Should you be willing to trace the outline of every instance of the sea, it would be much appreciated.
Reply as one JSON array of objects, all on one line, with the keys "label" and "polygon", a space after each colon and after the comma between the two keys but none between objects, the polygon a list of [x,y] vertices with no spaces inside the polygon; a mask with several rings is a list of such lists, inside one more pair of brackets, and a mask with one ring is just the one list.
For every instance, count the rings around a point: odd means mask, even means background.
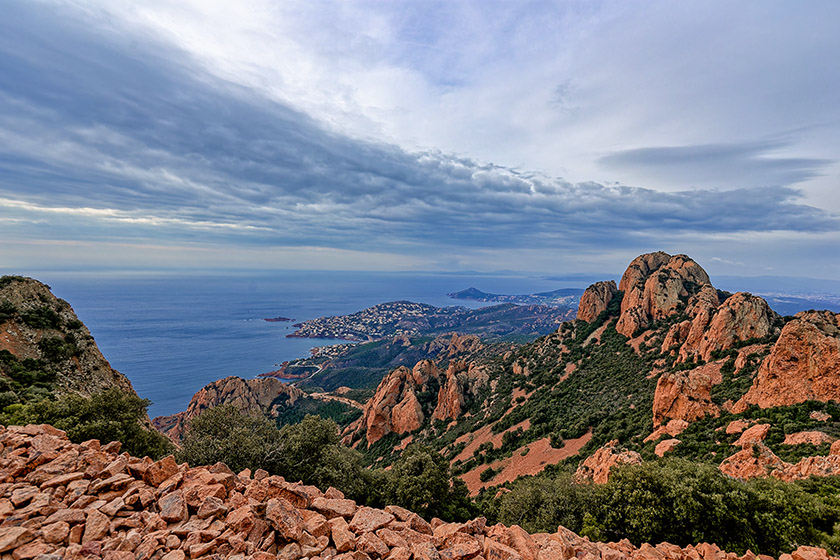
[{"label": "sea", "polygon": [[[342,342],[335,340],[286,338],[294,329],[292,323],[319,317],[348,314],[382,302],[404,300],[426,303],[437,306],[461,305],[473,308],[491,304],[451,299],[445,294],[473,287],[489,293],[525,294],[564,288],[586,288],[591,279],[568,280],[511,274],[494,275],[417,273],[261,271],[238,275],[110,274],[43,272],[33,276],[50,285],[54,294],[68,301],[90,330],[99,347],[114,368],[128,376],[139,395],[152,401],[149,416],[169,415],[184,410],[193,394],[210,382],[232,375],[248,378],[277,369],[281,362],[308,356],[312,347]],[[264,318],[289,317],[292,322],[266,322]]]}]

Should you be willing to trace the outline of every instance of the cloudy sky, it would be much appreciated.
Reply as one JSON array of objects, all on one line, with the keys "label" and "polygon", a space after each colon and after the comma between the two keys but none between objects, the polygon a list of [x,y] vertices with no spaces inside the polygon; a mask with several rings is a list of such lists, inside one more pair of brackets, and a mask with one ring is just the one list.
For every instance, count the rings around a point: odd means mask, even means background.
[{"label": "cloudy sky", "polygon": [[838,2],[419,1],[178,0],[118,0],[53,2],[0,0],[0,264],[4,272],[70,268],[252,268],[523,271],[549,273],[620,271],[634,255],[653,250],[688,253],[713,273],[737,275],[774,274],[840,278],[840,39]]}]

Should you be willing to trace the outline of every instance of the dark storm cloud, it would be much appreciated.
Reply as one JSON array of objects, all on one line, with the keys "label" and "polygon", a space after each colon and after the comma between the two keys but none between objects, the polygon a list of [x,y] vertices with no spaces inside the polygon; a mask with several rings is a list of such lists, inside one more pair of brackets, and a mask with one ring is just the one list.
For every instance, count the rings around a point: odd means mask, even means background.
[{"label": "dark storm cloud", "polygon": [[398,147],[343,136],[290,107],[208,75],[183,54],[145,38],[79,28],[64,13],[40,13],[32,6],[12,6],[0,25],[0,227],[18,234],[83,238],[114,237],[219,240],[247,244],[284,244],[379,250],[408,245],[430,253],[442,246],[485,247],[542,247],[567,242],[598,244],[602,240],[690,232],[708,233],[781,230],[834,231],[840,229],[837,217],[801,203],[799,193],[787,186],[817,172],[823,161],[807,159],[764,160],[767,145],[645,149],[612,154],[603,163],[619,166],[663,166],[707,169],[709,161],[728,166],[744,164],[768,181],[720,192],[706,189],[664,193],[648,189],[566,181],[477,162],[438,152],[410,153]]}]

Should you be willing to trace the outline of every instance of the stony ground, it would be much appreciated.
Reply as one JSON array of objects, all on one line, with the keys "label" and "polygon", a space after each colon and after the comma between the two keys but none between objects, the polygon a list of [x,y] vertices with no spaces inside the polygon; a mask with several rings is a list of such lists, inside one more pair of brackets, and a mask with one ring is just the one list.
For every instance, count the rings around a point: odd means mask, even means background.
[{"label": "stony ground", "polygon": [[[61,431],[46,425],[0,428],[0,560],[103,558],[107,560],[251,559],[260,560],[313,558],[349,560],[387,559],[392,560],[572,560],[756,560],[751,552],[739,557],[707,543],[683,548],[665,543],[635,547],[630,542],[593,543],[561,527],[553,534],[529,534],[517,526],[487,526],[483,517],[463,524],[424,519],[402,508],[389,506],[382,510],[357,505],[334,489],[320,490],[259,471],[235,474],[223,464],[193,468],[175,463],[171,456],[156,462],[119,453],[119,443],[103,445],[94,440],[75,445]],[[783,555],[782,560],[826,560],[828,556],[823,549],[801,547],[791,555]]]}]

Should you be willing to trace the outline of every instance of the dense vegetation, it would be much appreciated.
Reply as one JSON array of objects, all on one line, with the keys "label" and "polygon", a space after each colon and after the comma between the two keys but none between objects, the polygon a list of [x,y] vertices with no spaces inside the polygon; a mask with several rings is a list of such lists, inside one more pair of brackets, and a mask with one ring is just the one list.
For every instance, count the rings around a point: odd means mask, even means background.
[{"label": "dense vegetation", "polygon": [[135,456],[142,457],[147,455],[153,458],[159,458],[172,452],[175,448],[163,435],[144,426],[142,422],[146,417],[146,409],[151,404],[149,400],[112,388],[89,397],[73,394],[53,396],[27,404],[14,404],[6,407],[0,417],[0,423],[5,425],[48,424],[65,431],[71,441],[77,443],[96,438],[102,443],[121,441],[123,450]]},{"label": "dense vegetation", "polygon": [[248,416],[229,404],[207,410],[191,421],[177,458],[193,465],[208,464],[222,461],[235,470],[260,468],[293,481],[299,480],[325,489],[331,485],[360,503],[378,506],[389,504],[401,505],[430,518],[434,516],[449,520],[464,520],[473,513],[463,482],[452,483],[447,460],[428,446],[409,446],[389,471],[365,468],[361,453],[339,444],[338,427],[334,421],[309,414],[299,423],[284,426],[278,430],[267,418]]},{"label": "dense vegetation", "polygon": [[511,491],[496,498],[494,492],[485,492],[479,499],[481,511],[492,521],[520,525],[530,532],[553,531],[561,525],[594,539],[616,541],[625,537],[636,545],[666,541],[683,546],[691,543],[714,542],[726,550],[742,554],[748,549],[754,552],[775,555],[790,551],[802,543],[838,550],[840,536],[834,527],[840,520],[840,477],[818,478],[796,483],[784,483],[771,478],[742,482],[726,477],[716,468],[679,459],[669,459],[618,468],[605,485],[576,484],[568,472],[555,477],[542,476],[524,479],[513,485]]}]

